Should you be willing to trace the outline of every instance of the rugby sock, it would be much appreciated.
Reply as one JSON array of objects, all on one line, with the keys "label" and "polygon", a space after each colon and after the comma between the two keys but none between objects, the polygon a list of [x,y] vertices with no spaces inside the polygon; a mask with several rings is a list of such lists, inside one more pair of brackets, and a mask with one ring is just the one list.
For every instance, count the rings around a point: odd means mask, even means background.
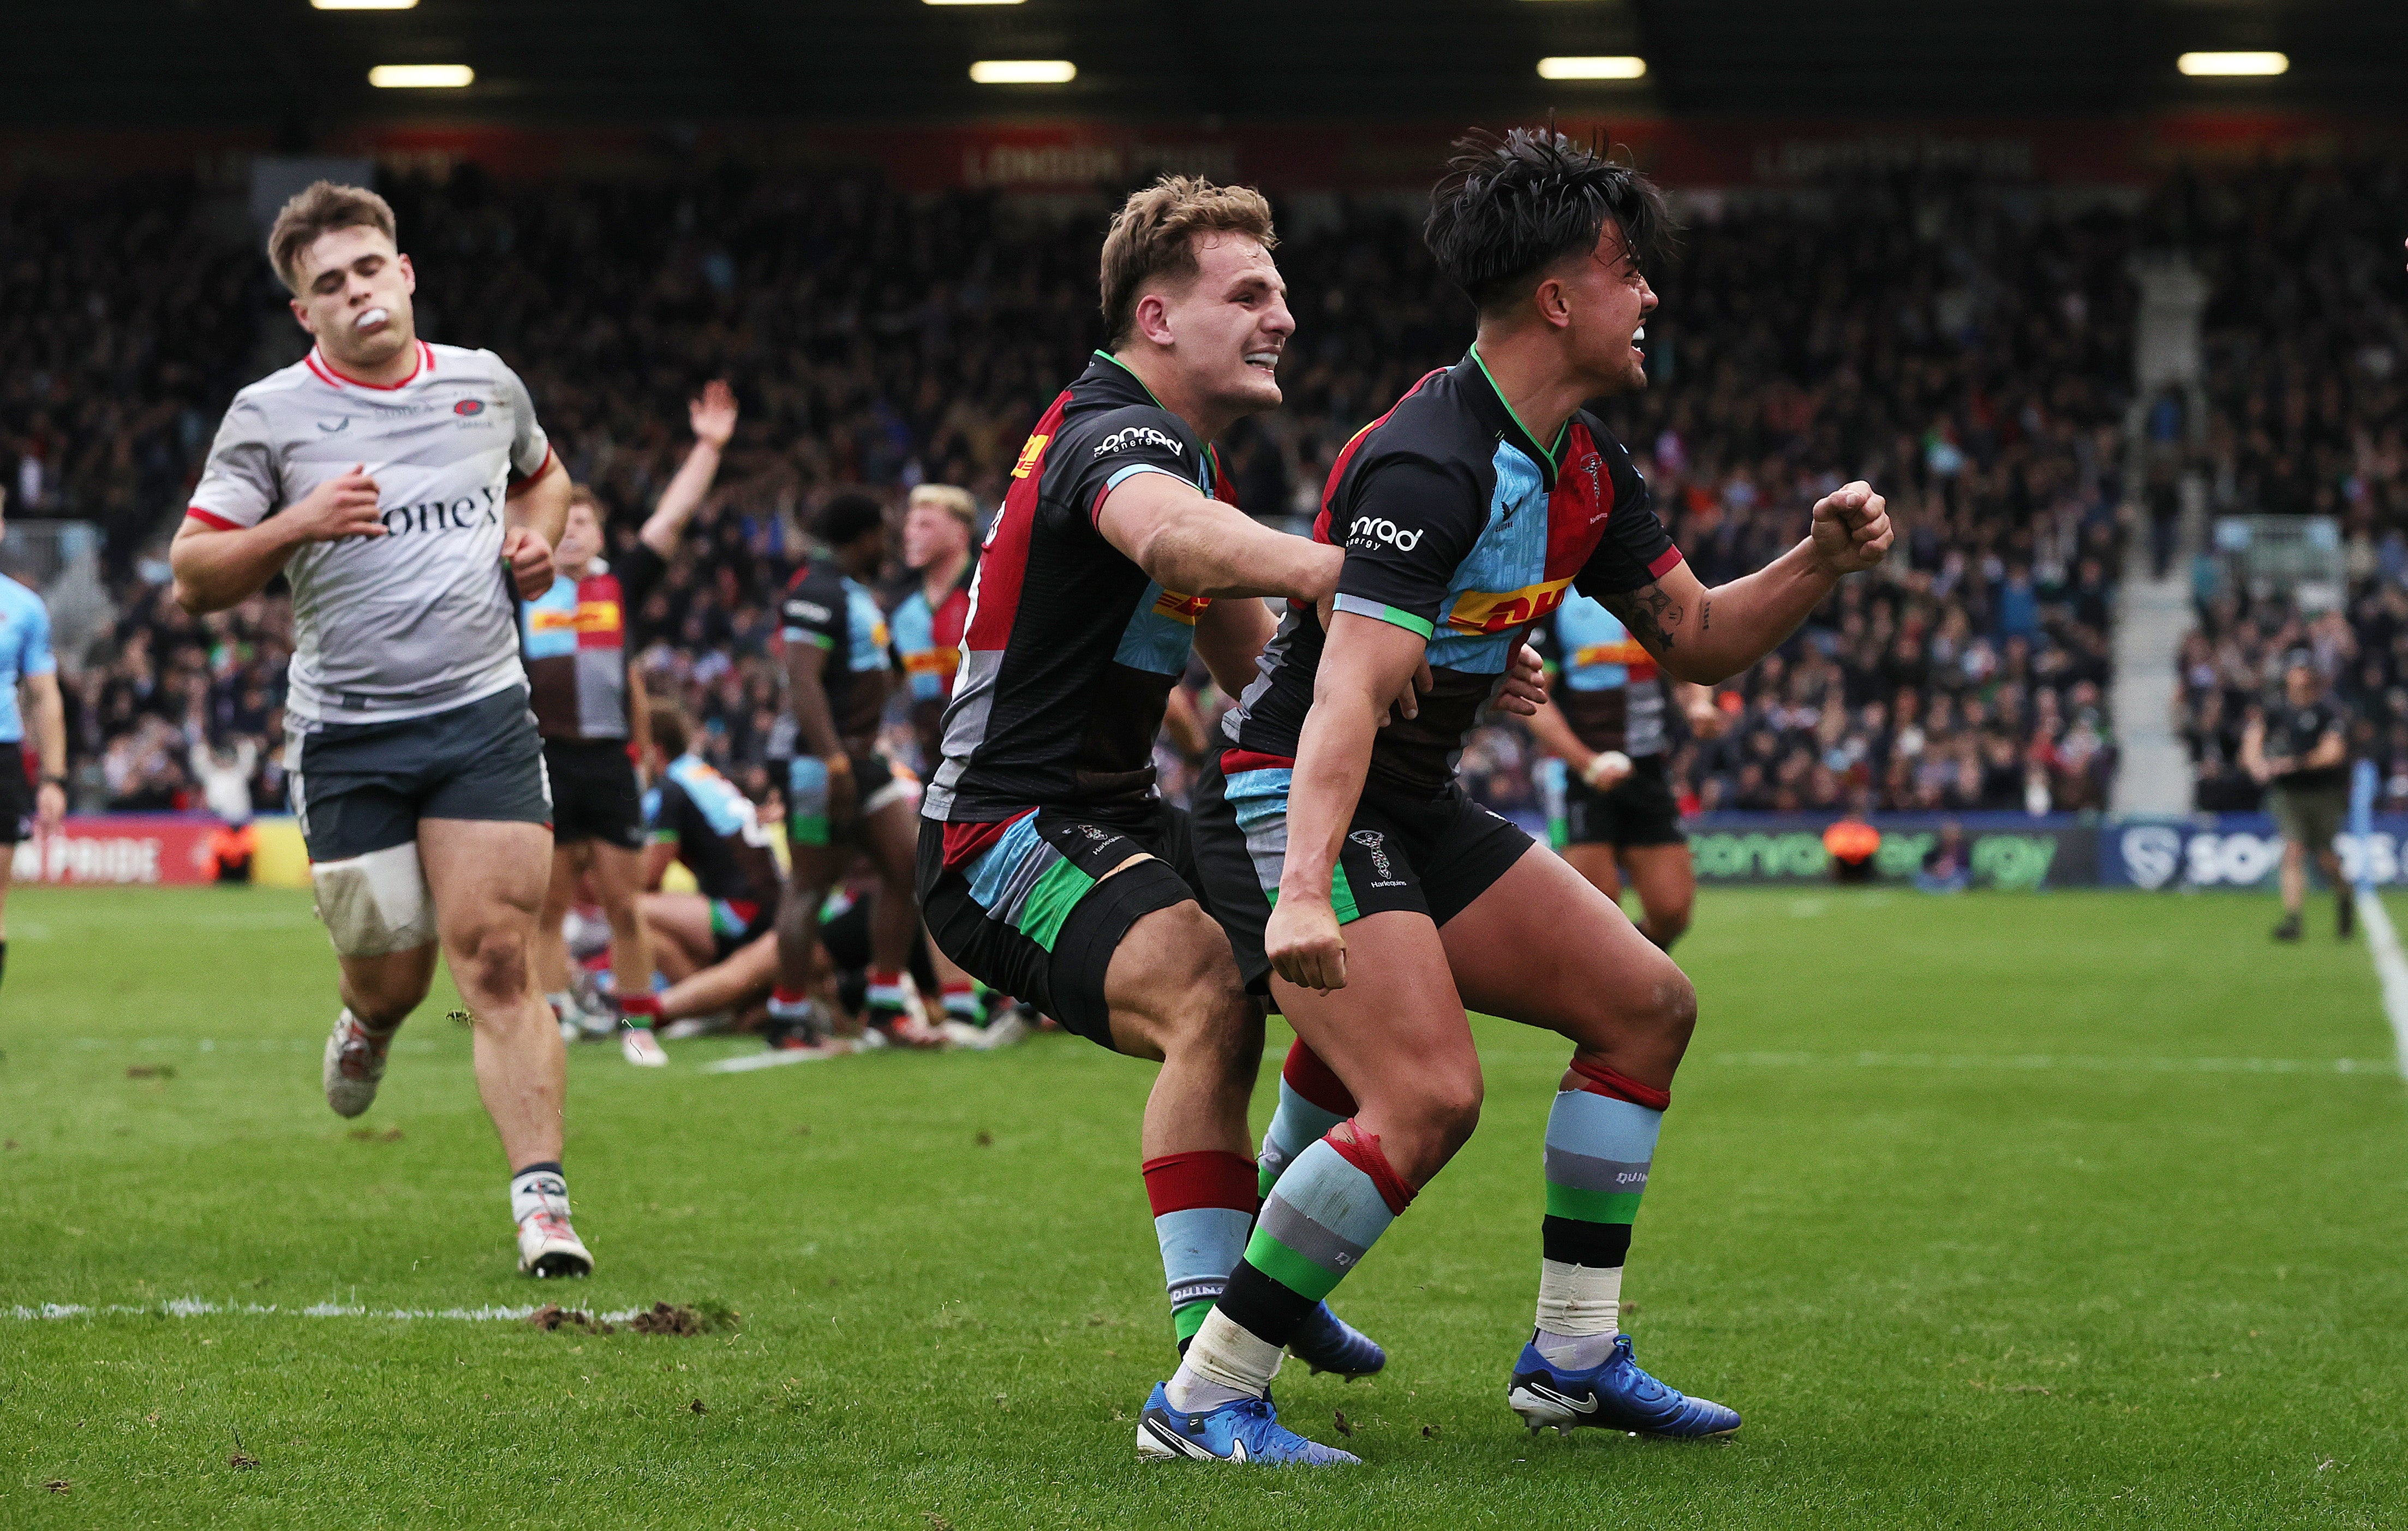
[{"label": "rugby sock", "polygon": [[1282,1070],[1277,1109],[1260,1147],[1257,1195],[1268,1197],[1290,1161],[1356,1110],[1356,1102],[1337,1076],[1298,1038],[1292,1043]]},{"label": "rugby sock", "polygon": [[867,1008],[873,1012],[902,1012],[910,1009],[904,976],[900,971],[872,967],[867,972]]},{"label": "rugby sock", "polygon": [[1175,1337],[1182,1348],[1191,1340],[1226,1287],[1229,1273],[1242,1256],[1257,1206],[1253,1166],[1237,1153],[1200,1150],[1147,1160],[1141,1167],[1164,1266]]},{"label": "rugby sock", "polygon": [[940,1006],[948,1017],[976,1025],[983,1023],[984,1013],[973,981],[947,982],[940,986]]},{"label": "rugby sock", "polygon": [[1172,1406],[1185,1411],[1211,1408],[1235,1396],[1261,1396],[1276,1373],[1280,1354],[1299,1327],[1414,1195],[1386,1160],[1377,1138],[1350,1119],[1297,1155],[1268,1200],[1221,1299],[1191,1342],[1184,1360],[1165,1391]]},{"label": "rugby sock", "polygon": [[556,1161],[546,1161],[526,1166],[515,1172],[509,1183],[513,1223],[522,1223],[546,1207],[547,1202],[558,1202],[556,1211],[565,1216],[567,1211],[566,1182],[561,1165]]},{"label": "rugby sock", "polygon": [[812,999],[807,990],[791,989],[781,984],[774,987],[767,1008],[772,1017],[783,1022],[801,1022],[812,1014]]},{"label": "rugby sock", "polygon": [[620,1012],[624,1023],[635,1029],[651,1030],[658,1021],[661,1006],[657,994],[648,994],[625,996],[620,999]]},{"label": "rugby sock", "polygon": [[1612,1069],[1575,1057],[1570,1066],[1582,1080],[1578,1088],[1559,1092],[1551,1109],[1545,1138],[1546,1210],[1542,1224],[1542,1266],[1533,1343],[1549,1364],[1577,1372],[1605,1361],[1617,1333],[1622,1278],[1632,1225],[1646,1183],[1669,1092],[1642,1084]]}]

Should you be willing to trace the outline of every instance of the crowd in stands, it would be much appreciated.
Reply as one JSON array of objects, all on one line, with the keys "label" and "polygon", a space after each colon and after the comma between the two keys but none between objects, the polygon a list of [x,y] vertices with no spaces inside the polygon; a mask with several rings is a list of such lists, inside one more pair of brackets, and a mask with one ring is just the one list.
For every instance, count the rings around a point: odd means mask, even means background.
[{"label": "crowd in stands", "polygon": [[2355,750],[2378,761],[2386,809],[2408,810],[2408,289],[2390,210],[2408,193],[2408,161],[2380,158],[2266,167],[2172,180],[2158,200],[2168,233],[2196,252],[2214,293],[2206,319],[2205,420],[2188,461],[2204,480],[2213,513],[2331,517],[2340,551],[2339,603],[2306,611],[2290,600],[2255,595],[2210,565],[2200,586],[2197,625],[2181,649],[2177,723],[2194,760],[2196,807],[2213,811],[2255,808],[2262,788],[2239,766],[2243,731],[2280,691],[2286,657],[2304,650],[2357,719]]},{"label": "crowd in stands", "polygon": [[[1709,584],[1748,573],[1801,536],[1814,497],[1857,476],[1885,491],[1900,539],[1885,570],[1847,584],[1784,652],[1724,688],[1718,737],[1676,737],[1675,783],[1688,809],[2076,809],[2102,806],[2114,762],[2107,627],[2120,565],[2125,393],[2130,376],[2132,218],[2106,209],[2052,213],[2036,199],[1919,178],[1836,188],[1828,207],[1694,204],[1682,257],[1652,277],[1663,301],[1647,336],[1653,388],[1605,411],[1636,455],[1675,538]],[[836,489],[961,482],[991,513],[1028,426],[1098,337],[1093,286],[1099,219],[1038,220],[986,193],[905,198],[871,179],[724,169],[672,184],[502,183],[474,171],[386,184],[419,275],[422,334],[494,349],[522,371],[573,476],[597,488],[623,547],[684,451],[684,399],[704,378],[731,378],[745,411],[715,492],[638,622],[656,688],[683,697],[730,775],[766,794],[782,738],[772,598],[804,550],[796,528]],[[291,624],[280,596],[196,621],[166,600],[155,553],[231,391],[303,349],[246,228],[186,188],[130,184],[73,193],[36,188],[0,196],[0,452],[17,510],[88,516],[107,528],[119,616],[88,653],[67,656],[80,808],[198,805],[198,748],[220,771],[249,743],[258,808],[281,805],[280,687]],[[1408,209],[1367,202],[1293,231],[1277,253],[1300,325],[1281,373],[1288,406],[1223,443],[1242,505],[1261,515],[1309,514],[1337,449],[1424,372],[1461,356],[1471,311],[1434,273]],[[1465,774],[1500,809],[1534,808],[1529,740],[1503,724],[1474,738]]]}]

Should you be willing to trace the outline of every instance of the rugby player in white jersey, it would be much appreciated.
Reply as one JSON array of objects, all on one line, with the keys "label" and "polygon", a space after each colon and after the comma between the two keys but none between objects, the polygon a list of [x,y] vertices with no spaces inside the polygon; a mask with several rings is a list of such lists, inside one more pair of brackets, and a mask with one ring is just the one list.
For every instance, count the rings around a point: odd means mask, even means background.
[{"label": "rugby player in white jersey", "polygon": [[539,596],[554,580],[551,551],[566,520],[569,480],[538,424],[524,383],[492,352],[428,345],[413,331],[414,276],[387,203],[369,191],[318,182],[283,207],[267,250],[315,347],[303,360],[241,390],[230,407],[170,552],[178,601],[194,613],[228,608],[283,573],[292,584],[295,634],[287,703],[292,794],[310,855],[317,905],[339,957],[342,1007],[323,1057],[328,1105],[351,1118],[374,1101],[393,1032],[427,994],[439,944],[472,1018],[478,1087],[508,1156],[521,1269],[538,1276],[587,1275],[594,1261],[573,1229],[561,1162],[566,1058],[557,1026],[533,982],[528,955],[552,860],[551,796],[519,650],[513,596]]}]

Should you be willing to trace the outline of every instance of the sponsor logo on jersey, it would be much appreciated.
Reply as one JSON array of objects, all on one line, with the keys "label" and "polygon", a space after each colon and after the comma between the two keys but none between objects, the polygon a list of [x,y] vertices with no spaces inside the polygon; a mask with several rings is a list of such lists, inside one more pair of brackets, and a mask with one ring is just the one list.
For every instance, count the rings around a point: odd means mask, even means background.
[{"label": "sponsor logo on jersey", "polygon": [[485,407],[484,401],[474,399],[463,399],[452,404],[452,412],[463,417],[471,417],[481,413]]},{"label": "sponsor logo on jersey", "polygon": [[1447,626],[1461,633],[1496,634],[1542,618],[1562,603],[1572,578],[1569,576],[1505,593],[1464,592],[1445,619]]},{"label": "sponsor logo on jersey", "polygon": [[1144,448],[1158,448],[1168,450],[1175,456],[1183,456],[1183,443],[1164,432],[1149,426],[1130,426],[1107,436],[1092,451],[1096,458],[1112,452],[1125,451]]},{"label": "sponsor logo on jersey", "polygon": [[499,522],[500,491],[488,486],[477,494],[447,501],[437,500],[381,510],[379,518],[390,535],[459,530],[472,531]]},{"label": "sponsor logo on jersey", "polygon": [[[1011,475],[1015,479],[1025,479],[1035,467],[1050,439],[1050,435],[1039,434],[1027,437]],[[1001,517],[997,516],[989,531],[989,540],[994,537],[994,525],[1000,525]]]},{"label": "sponsor logo on jersey", "polygon": [[1373,542],[1384,542],[1403,551],[1412,551],[1425,534],[1423,530],[1399,528],[1392,522],[1382,518],[1357,517],[1349,528],[1348,545],[1362,545],[1368,547]]},{"label": "sponsor logo on jersey", "polygon": [[1649,677],[1654,673],[1654,657],[1634,638],[1627,637],[1615,641],[1583,645],[1571,651],[1570,664],[1580,667],[1620,665],[1629,668],[1634,679],[1643,679],[1641,667]]},{"label": "sponsor logo on jersey", "polygon": [[333,434],[346,430],[351,422],[350,417],[342,417],[332,421],[322,420],[316,422],[317,428],[322,433]]},{"label": "sponsor logo on jersey", "polygon": [[534,607],[529,609],[529,626],[535,632],[574,632],[581,635],[617,633],[623,628],[620,604],[615,601],[580,601],[574,608]]},{"label": "sponsor logo on jersey", "polygon": [[796,597],[790,597],[784,604],[784,611],[789,620],[810,622],[825,622],[831,615],[830,609],[820,604]]},{"label": "sponsor logo on jersey", "polygon": [[1201,612],[1211,606],[1211,598],[1195,596],[1166,590],[1158,597],[1152,609],[1154,613],[1189,626],[1195,625]]}]

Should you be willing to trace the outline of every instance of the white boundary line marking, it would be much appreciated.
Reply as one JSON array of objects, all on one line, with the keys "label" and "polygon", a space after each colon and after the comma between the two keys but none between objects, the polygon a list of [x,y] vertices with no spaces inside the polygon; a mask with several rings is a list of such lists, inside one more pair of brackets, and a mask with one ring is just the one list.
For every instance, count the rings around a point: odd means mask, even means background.
[{"label": "white boundary line marking", "polygon": [[[36,1306],[16,1305],[0,1309],[0,1317],[21,1320],[47,1320],[103,1316],[157,1316],[185,1318],[223,1315],[243,1315],[320,1318],[362,1317],[395,1320],[437,1319],[484,1322],[523,1321],[538,1310],[538,1305],[425,1309],[374,1309],[362,1306],[322,1303],[294,1309],[275,1305],[216,1303],[195,1297],[146,1305],[100,1305],[45,1303]],[[648,1309],[633,1309],[596,1315],[598,1322],[628,1323]]]},{"label": "white boundary line marking", "polygon": [[2364,928],[2379,981],[2384,1007],[2403,1067],[2408,1066],[2408,953],[2404,953],[2397,932],[2378,894],[2361,885],[2355,898],[2358,916]]}]

